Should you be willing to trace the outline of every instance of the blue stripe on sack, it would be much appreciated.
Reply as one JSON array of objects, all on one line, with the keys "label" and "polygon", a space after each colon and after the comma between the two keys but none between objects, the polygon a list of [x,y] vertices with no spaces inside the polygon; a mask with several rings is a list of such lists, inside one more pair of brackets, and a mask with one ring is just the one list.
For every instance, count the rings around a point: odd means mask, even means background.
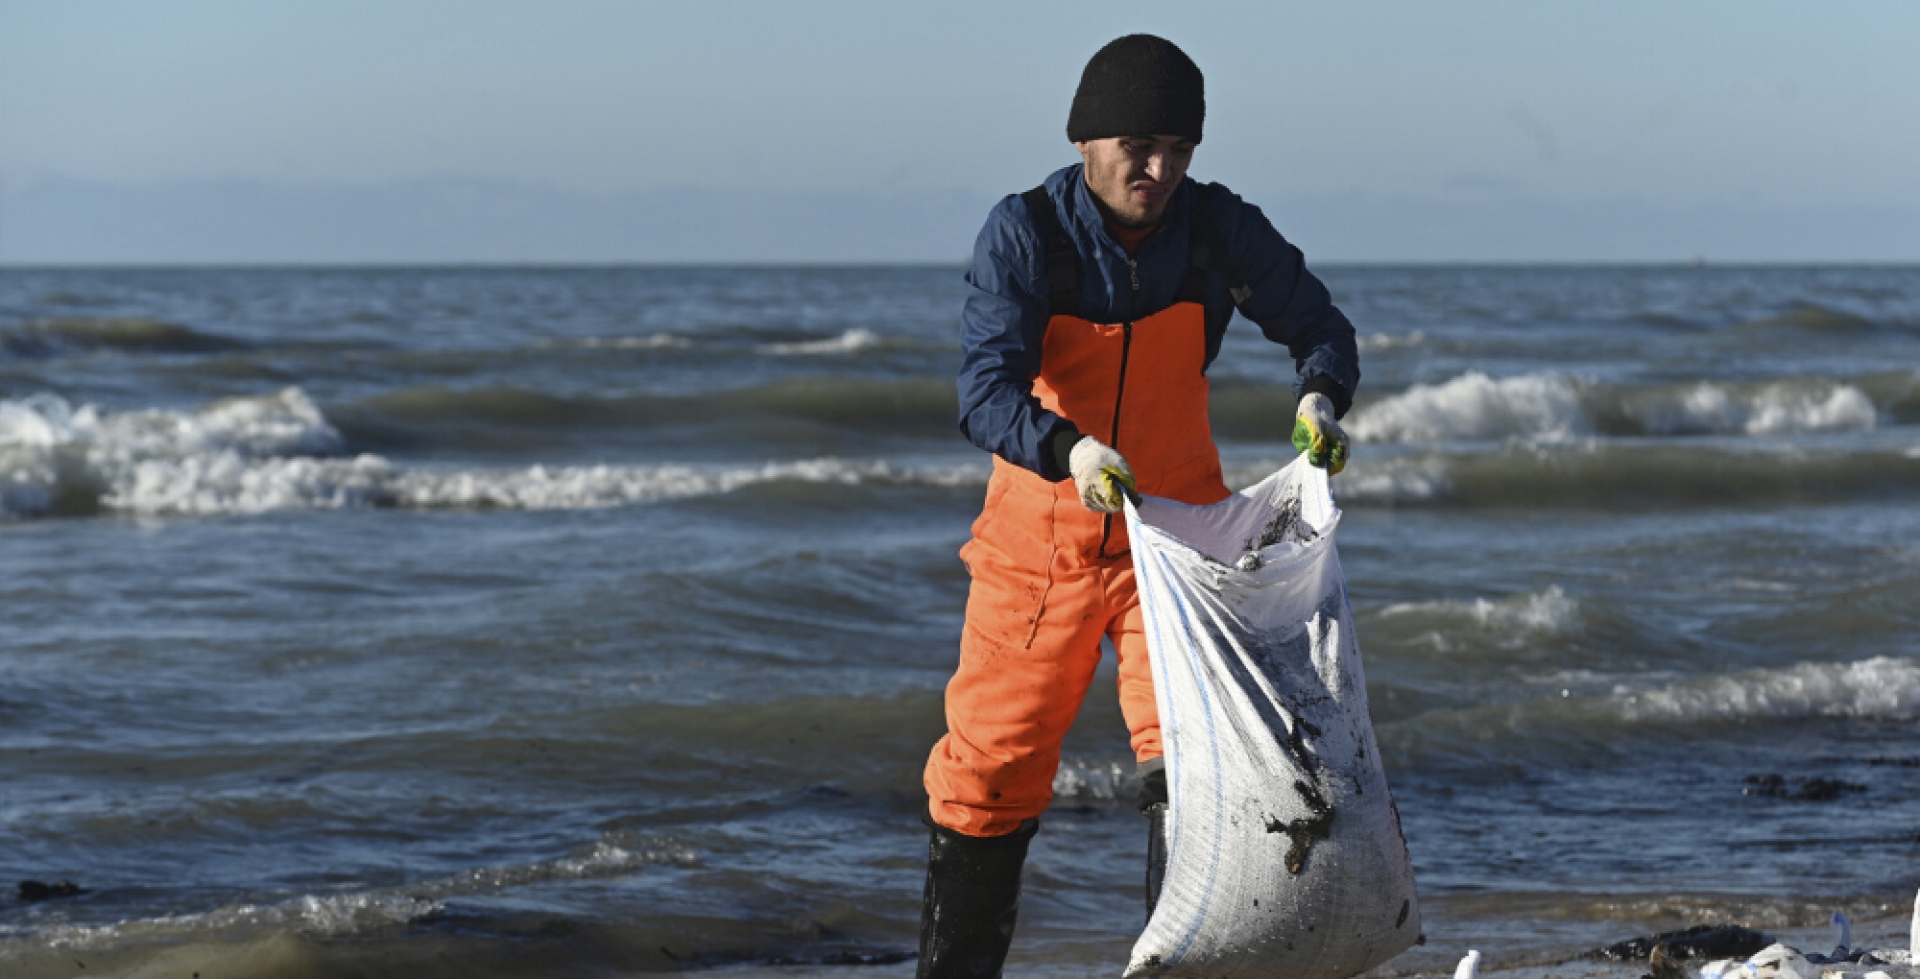
[{"label": "blue stripe on sack", "polygon": [[[1209,886],[1203,892],[1200,904],[1175,948],[1164,961],[1169,967],[1182,961],[1199,933],[1200,927],[1210,909],[1214,877],[1220,862],[1222,825],[1224,818],[1224,786],[1219,776],[1221,772],[1217,725],[1206,683],[1196,682],[1195,687],[1200,694],[1213,777],[1212,784],[1214,799],[1213,830],[1205,880]],[[1184,591],[1177,587],[1169,587],[1180,615],[1179,620],[1183,631],[1190,640],[1195,637],[1195,618]],[[1184,645],[1196,679],[1204,674],[1196,642],[1188,641]],[[1164,568],[1171,563],[1156,550],[1154,560]]]},{"label": "blue stripe on sack", "polygon": [[[1139,590],[1143,593],[1149,588],[1149,582],[1158,582],[1161,577],[1162,554],[1152,546],[1150,535],[1143,532],[1137,509],[1130,503],[1125,509],[1129,539],[1136,542],[1134,557]],[[1152,653],[1165,635],[1165,623],[1161,622],[1155,603],[1142,600],[1141,607],[1149,642],[1150,665],[1154,673],[1157,705],[1171,685],[1164,684],[1173,667]],[[1170,807],[1166,838],[1168,866],[1172,868],[1181,837],[1177,823],[1170,815],[1179,810],[1181,794],[1178,763],[1170,753],[1166,756]],[[1172,698],[1165,697],[1165,709],[1160,712],[1163,730],[1169,726],[1175,716]],[[1169,964],[1163,955],[1153,977],[1163,976]]]},{"label": "blue stripe on sack", "polygon": [[[1129,506],[1129,537],[1136,542],[1135,559],[1137,572],[1143,585],[1149,582],[1162,590],[1166,589],[1167,563],[1164,553],[1153,545],[1151,536],[1142,532],[1136,513]],[[1161,640],[1172,638],[1158,613],[1156,603],[1143,601],[1141,605],[1150,637]],[[1169,760],[1170,815],[1180,809],[1180,772],[1178,762]],[[1178,831],[1178,821],[1169,818],[1168,855],[1169,867],[1176,865],[1174,861],[1182,835]],[[1174,963],[1169,953],[1158,956],[1158,967],[1151,975],[1156,978],[1164,975]],[[1166,703],[1167,709],[1162,719],[1163,727],[1175,723],[1174,700],[1169,696]],[[1171,679],[1173,663],[1170,659],[1162,668]],[[1154,656],[1150,662],[1159,664],[1159,658]]]}]

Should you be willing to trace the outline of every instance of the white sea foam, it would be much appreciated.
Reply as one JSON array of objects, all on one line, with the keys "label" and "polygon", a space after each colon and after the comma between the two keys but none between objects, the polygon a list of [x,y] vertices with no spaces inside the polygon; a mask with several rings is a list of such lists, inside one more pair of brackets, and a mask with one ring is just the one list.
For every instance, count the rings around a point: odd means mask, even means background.
[{"label": "white sea foam", "polygon": [[1360,338],[1357,344],[1362,351],[1381,351],[1421,346],[1425,344],[1427,337],[1423,331],[1416,330],[1407,334],[1372,333]]},{"label": "white sea foam", "polygon": [[1514,437],[1563,438],[1588,432],[1590,424],[1582,409],[1578,387],[1568,378],[1550,375],[1527,375],[1497,380],[1479,372],[1470,372],[1437,385],[1415,385],[1406,391],[1355,410],[1346,429],[1357,441],[1429,443],[1452,438],[1487,439]]},{"label": "white sea foam", "polygon": [[761,353],[777,355],[825,355],[850,353],[879,348],[886,343],[885,338],[875,332],[862,328],[855,328],[831,338],[817,340],[763,345],[757,348]]},{"label": "white sea foam", "polygon": [[1379,614],[1383,618],[1416,616],[1468,623],[1515,640],[1524,640],[1535,636],[1570,633],[1578,630],[1581,623],[1579,603],[1556,584],[1541,591],[1498,599],[1448,600],[1393,604],[1382,609]]},{"label": "white sea foam", "polygon": [[291,387],[271,396],[223,402],[197,412],[145,411],[110,413],[45,395],[0,403],[0,515],[42,513],[75,496],[96,500],[103,508],[144,515],[246,514],[282,509],[381,506],[440,508],[582,509],[727,493],[765,482],[959,486],[984,482],[988,470],[982,465],[904,467],[882,461],[829,458],[747,465],[650,464],[474,469],[403,467],[377,455],[333,456],[344,446],[341,437],[303,393]]},{"label": "white sea foam", "polygon": [[[1431,456],[1382,459],[1364,457],[1348,464],[1336,485],[1337,496],[1341,501],[1377,504],[1410,503],[1433,500],[1453,490],[1443,459]],[[1287,464],[1292,459],[1259,461],[1248,464],[1237,464],[1226,470],[1225,477],[1230,487],[1241,488],[1253,485]]]},{"label": "white sea foam", "polygon": [[33,929],[20,938],[0,943],[0,961],[36,946],[74,952],[193,935],[230,935],[272,928],[285,929],[315,938],[340,938],[392,928],[443,909],[442,901],[412,893],[375,892],[300,897],[272,904],[236,904],[196,914],[166,915],[95,926],[55,925]]},{"label": "white sea foam", "polygon": [[693,343],[690,339],[666,332],[659,332],[646,336],[590,337],[578,341],[579,346],[589,348],[639,349],[682,349],[691,347]]},{"label": "white sea foam", "polygon": [[1425,457],[1406,459],[1393,459],[1376,462],[1355,461],[1344,471],[1339,488],[1339,497],[1344,500],[1377,504],[1412,503],[1432,500],[1450,493],[1453,487],[1447,475],[1444,462],[1438,458]]},{"label": "white sea foam", "polygon": [[387,504],[393,499],[390,487],[396,472],[386,460],[370,454],[350,459],[295,458],[251,459],[229,451],[206,456],[138,459],[108,470],[100,504],[106,508],[145,515],[189,515],[244,514],[294,508],[339,508]]},{"label": "white sea foam", "polygon": [[59,397],[40,393],[19,401],[0,401],[0,449],[53,448],[68,445],[86,445],[117,456],[206,453],[232,451],[256,455],[338,451],[342,438],[301,390],[291,387],[265,397],[229,399],[192,413],[153,410],[106,414],[89,405],[75,409]]},{"label": "white sea foam", "polygon": [[243,486],[254,496],[273,497],[284,480],[272,472],[255,474],[258,459],[290,456],[303,457],[340,450],[343,439],[299,388],[288,388],[274,395],[223,401],[193,413],[153,409],[109,414],[89,405],[75,408],[56,396],[41,394],[18,401],[0,401],[0,512],[27,513],[49,509],[63,494],[93,494],[109,506],[157,495],[182,500],[159,509],[188,510],[196,486],[230,483]]},{"label": "white sea foam", "polygon": [[1701,383],[1681,391],[1675,399],[1653,398],[1632,406],[1637,419],[1648,431],[1658,434],[1743,434],[1756,436],[1836,431],[1871,430],[1877,422],[1877,411],[1871,399],[1860,389],[1846,384],[1813,386],[1775,383],[1747,390],[1724,384]]},{"label": "white sea foam", "polygon": [[1751,386],[1706,382],[1676,388],[1634,389],[1594,385],[1559,375],[1527,375],[1498,379],[1472,371],[1438,384],[1418,386],[1355,410],[1347,427],[1352,436],[1362,442],[1430,443],[1462,439],[1562,440],[1621,424],[1631,431],[1659,435],[1730,435],[1769,436],[1873,429],[1879,416],[1871,397],[1855,386],[1824,382],[1776,382]]},{"label": "white sea foam", "polygon": [[1135,764],[1112,761],[1102,762],[1063,757],[1053,782],[1053,792],[1056,799],[1108,801],[1129,799],[1138,792],[1140,783]]},{"label": "white sea foam", "polygon": [[553,880],[597,879],[627,875],[649,866],[695,867],[701,863],[698,854],[679,844],[661,843],[649,846],[623,846],[603,838],[584,852],[548,861],[516,866],[479,868],[439,880],[408,888],[409,893],[422,893],[441,898],[470,893],[494,891],[508,887]]},{"label": "white sea foam", "polygon": [[1609,697],[1612,707],[1629,721],[1848,717],[1902,720],[1920,718],[1920,660],[1884,656],[1846,663],[1808,662],[1777,670],[1759,670],[1689,679],[1649,690],[1618,686]]},{"label": "white sea foam", "polygon": [[553,467],[537,466],[519,470],[455,471],[415,470],[397,473],[389,484],[395,505],[431,508],[454,507],[492,507],[518,509],[590,509],[669,499],[725,494],[756,484],[778,482],[959,486],[985,482],[987,469],[979,466],[957,466],[910,469],[883,462],[823,458],[793,462],[734,467],[673,464],[630,466]]}]

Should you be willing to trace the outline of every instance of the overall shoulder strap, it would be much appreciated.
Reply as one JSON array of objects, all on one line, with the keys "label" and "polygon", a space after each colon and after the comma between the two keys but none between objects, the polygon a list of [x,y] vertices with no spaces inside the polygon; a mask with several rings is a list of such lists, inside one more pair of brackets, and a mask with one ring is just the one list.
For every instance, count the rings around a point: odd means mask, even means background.
[{"label": "overall shoulder strap", "polygon": [[1021,195],[1034,219],[1044,244],[1044,264],[1049,284],[1049,311],[1052,316],[1077,316],[1080,296],[1080,267],[1078,254],[1057,216],[1054,204],[1043,185],[1032,189]]},{"label": "overall shoulder strap", "polygon": [[1236,305],[1242,303],[1252,294],[1252,290],[1231,259],[1226,244],[1213,215],[1211,185],[1201,184],[1197,189],[1194,214],[1190,222],[1189,267],[1177,296],[1177,301],[1205,302],[1208,282],[1214,273],[1226,276],[1229,296]]}]

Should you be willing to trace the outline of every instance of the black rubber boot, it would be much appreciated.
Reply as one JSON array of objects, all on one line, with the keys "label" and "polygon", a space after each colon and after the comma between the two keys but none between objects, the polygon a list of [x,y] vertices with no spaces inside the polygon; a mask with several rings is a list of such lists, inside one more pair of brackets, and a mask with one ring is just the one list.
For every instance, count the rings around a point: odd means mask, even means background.
[{"label": "black rubber boot", "polygon": [[918,979],[999,979],[1013,934],[1017,912],[1021,873],[1030,840],[1038,828],[1038,820],[1027,820],[1011,835],[987,838],[972,837],[938,826],[933,826],[921,927]]},{"label": "black rubber boot", "polygon": [[1151,919],[1162,889],[1167,863],[1165,820],[1168,807],[1168,793],[1164,768],[1154,768],[1143,775],[1139,803],[1141,812],[1149,819],[1149,832],[1145,887],[1145,901],[1147,917]]}]

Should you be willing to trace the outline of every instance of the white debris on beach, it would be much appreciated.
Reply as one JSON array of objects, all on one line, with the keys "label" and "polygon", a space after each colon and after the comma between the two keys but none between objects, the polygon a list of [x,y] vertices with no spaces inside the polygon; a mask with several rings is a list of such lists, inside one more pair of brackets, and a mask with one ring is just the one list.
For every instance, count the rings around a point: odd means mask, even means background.
[{"label": "white debris on beach", "polygon": [[1910,927],[1908,948],[1854,949],[1851,922],[1843,912],[1836,911],[1831,918],[1835,933],[1835,946],[1830,954],[1806,953],[1782,943],[1775,943],[1746,960],[1722,959],[1709,962],[1699,971],[1700,979],[1913,979],[1920,976],[1915,960],[1920,952],[1920,894],[1916,894],[1914,913]]}]

